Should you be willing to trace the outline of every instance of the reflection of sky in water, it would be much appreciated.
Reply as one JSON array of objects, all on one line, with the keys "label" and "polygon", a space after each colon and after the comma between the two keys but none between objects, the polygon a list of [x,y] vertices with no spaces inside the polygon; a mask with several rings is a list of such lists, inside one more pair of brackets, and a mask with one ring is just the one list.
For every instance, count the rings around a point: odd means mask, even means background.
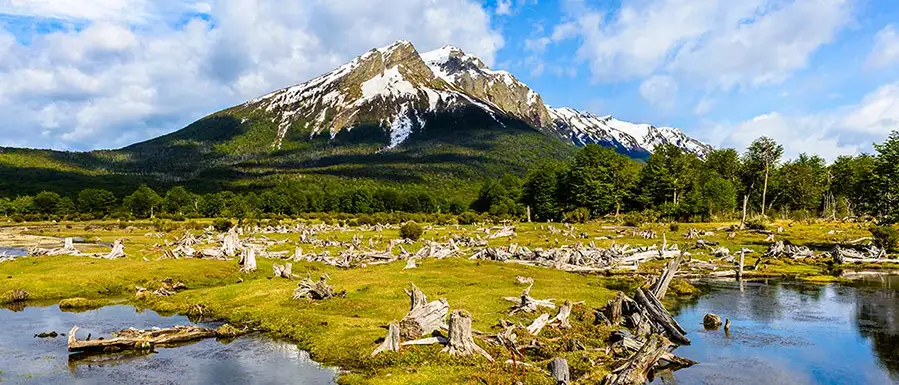
[{"label": "reflection of sky in water", "polygon": [[[742,293],[736,283],[718,282],[707,284],[711,292],[692,303],[682,305],[675,318],[687,331],[693,345],[678,348],[676,354],[701,362],[696,366],[659,378],[655,383],[678,384],[729,384],[733,383],[770,384],[899,384],[899,336],[896,317],[899,305],[895,290],[887,287],[899,287],[894,280],[883,284],[878,281],[858,287],[773,282],[769,283],[746,283]],[[729,337],[722,331],[705,331],[701,319],[708,313],[714,313],[731,320],[732,324]]]},{"label": "reflection of sky in water", "polygon": [[0,372],[0,383],[87,384],[159,384],[166,383],[189,384],[334,384],[334,369],[324,368],[309,359],[308,355],[292,344],[276,341],[260,336],[246,336],[225,344],[209,339],[178,348],[158,349],[158,353],[120,361],[113,365],[81,364],[69,367],[65,337],[41,339],[32,337],[37,333],[53,331],[66,334],[73,325],[79,325],[78,338],[83,339],[92,332],[92,338],[109,337],[109,333],[129,327],[141,329],[191,324],[185,317],[163,317],[151,311],[138,312],[131,306],[113,306],[81,313],[63,313],[55,307],[29,307],[19,313],[0,308]]},{"label": "reflection of sky in water", "polygon": [[23,248],[16,248],[10,247],[0,246],[0,256],[22,256],[27,254],[27,250]]}]

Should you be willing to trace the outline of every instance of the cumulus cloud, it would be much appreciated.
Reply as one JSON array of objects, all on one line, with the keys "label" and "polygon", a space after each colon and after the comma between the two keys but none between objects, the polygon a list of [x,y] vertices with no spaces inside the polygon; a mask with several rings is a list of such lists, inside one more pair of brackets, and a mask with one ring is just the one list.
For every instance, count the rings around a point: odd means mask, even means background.
[{"label": "cumulus cloud", "polygon": [[[420,51],[455,44],[491,64],[504,42],[500,34],[491,27],[490,17],[483,6],[471,0],[311,0],[300,3],[245,0],[221,0],[214,2],[175,0],[85,0],[76,2],[48,0],[0,0],[0,13],[13,20],[18,17],[65,20],[61,29],[32,36],[27,44],[19,42],[10,30],[0,29],[0,97],[0,112],[4,117],[4,135],[0,145],[84,149],[118,147],[175,130],[214,110],[244,101],[274,89],[302,82],[328,71],[371,48],[383,46],[401,38],[412,41]],[[458,23],[459,14],[466,15],[466,23]]]},{"label": "cumulus cloud", "polygon": [[755,139],[761,136],[769,136],[784,145],[787,157],[794,157],[803,152],[816,154],[833,161],[839,155],[854,154],[871,151],[873,142],[882,142],[891,131],[899,129],[899,83],[891,83],[883,86],[867,95],[858,103],[831,112],[801,115],[786,115],[775,112],[760,115],[743,122],[711,124],[700,131],[700,135],[716,146],[744,149]]},{"label": "cumulus cloud", "polygon": [[851,0],[624,0],[620,9],[610,13],[595,10],[577,1],[571,0],[568,6],[573,18],[557,29],[560,38],[578,36],[583,40],[577,55],[587,61],[596,81],[620,81],[644,78],[659,73],[666,73],[685,78],[711,88],[728,89],[736,86],[749,87],[781,81],[790,74],[805,67],[810,56],[821,46],[833,40],[836,34],[852,21]]},{"label": "cumulus cloud", "polygon": [[663,76],[657,75],[649,78],[641,83],[639,90],[642,97],[654,106],[667,109],[673,108],[676,102],[678,86],[674,79],[669,76]]},{"label": "cumulus cloud", "polygon": [[899,34],[896,25],[889,25],[875,35],[875,43],[874,47],[870,53],[868,59],[868,64],[870,67],[879,68],[887,67],[893,64],[899,63]]}]

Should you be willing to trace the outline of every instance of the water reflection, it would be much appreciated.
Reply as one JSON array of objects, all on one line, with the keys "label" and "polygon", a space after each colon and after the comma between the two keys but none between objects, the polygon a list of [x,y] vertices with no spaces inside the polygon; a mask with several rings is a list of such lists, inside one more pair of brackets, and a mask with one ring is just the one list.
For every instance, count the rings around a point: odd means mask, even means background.
[{"label": "water reflection", "polygon": [[311,361],[309,356],[292,344],[273,340],[260,335],[243,337],[224,343],[211,339],[199,341],[176,348],[160,349],[153,353],[83,356],[69,355],[66,348],[66,335],[55,338],[34,338],[35,334],[52,331],[66,333],[75,324],[81,327],[85,336],[90,333],[96,338],[127,327],[144,329],[191,323],[184,316],[165,317],[151,311],[137,310],[129,306],[115,306],[79,313],[64,313],[53,307],[27,307],[18,312],[0,309],[0,321],[5,325],[0,330],[0,383],[142,384],[178,383],[197,384],[276,384],[291,383],[314,384],[335,384],[335,371]]},{"label": "water reflection", "polygon": [[[688,331],[693,344],[678,349],[678,355],[699,361],[700,365],[679,371],[671,377],[657,379],[655,383],[676,384],[715,383],[816,384],[899,384],[899,301],[895,288],[899,288],[899,277],[868,279],[856,285],[818,285],[790,282],[745,282],[743,292],[736,282],[704,282],[699,285],[710,294],[679,306],[676,318]],[[705,331],[701,319],[707,313],[714,313],[731,320],[732,326],[729,334],[721,330]]]}]

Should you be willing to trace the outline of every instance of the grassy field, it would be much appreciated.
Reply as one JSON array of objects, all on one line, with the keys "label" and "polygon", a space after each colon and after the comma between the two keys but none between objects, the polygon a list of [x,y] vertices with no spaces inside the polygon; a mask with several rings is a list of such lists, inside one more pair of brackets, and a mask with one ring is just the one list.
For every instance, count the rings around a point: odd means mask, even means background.
[{"label": "grassy field", "polygon": [[[602,350],[568,351],[573,339],[591,348],[602,348],[609,330],[592,324],[592,310],[605,304],[619,290],[630,292],[646,281],[638,275],[576,274],[556,270],[460,258],[420,261],[418,269],[403,270],[404,262],[344,270],[318,263],[294,263],[293,273],[316,278],[326,273],[336,290],[347,290],[347,297],[322,301],[290,300],[296,281],[270,278],[273,260],[258,259],[259,271],[249,274],[240,273],[236,262],[197,259],[159,260],[166,240],[175,241],[185,230],[159,231],[149,222],[97,222],[89,224],[69,223],[6,224],[0,228],[0,246],[39,239],[46,244],[51,238],[78,237],[97,243],[124,239],[127,257],[115,260],[80,257],[28,257],[0,264],[0,303],[7,302],[10,291],[22,289],[28,291],[32,300],[63,302],[65,306],[91,308],[112,301],[127,301],[162,312],[196,315],[201,308],[204,317],[222,317],[233,323],[252,326],[290,340],[311,353],[312,359],[350,371],[339,379],[344,384],[426,384],[471,383],[504,384],[520,381],[529,384],[552,383],[540,369],[556,355],[567,358],[576,375],[601,378],[611,361]],[[537,338],[539,347],[527,352],[532,367],[507,365],[508,351],[482,343],[497,360],[495,364],[479,358],[459,359],[440,353],[437,346],[403,348],[401,352],[369,358],[390,321],[401,319],[410,306],[403,289],[413,282],[431,299],[446,298],[452,310],[463,309],[473,314],[473,329],[495,333],[498,320],[504,319],[528,325],[537,315],[508,315],[511,304],[501,298],[520,294],[524,287],[516,283],[517,275],[533,277],[536,283],[530,294],[536,298],[554,298],[556,303],[584,301],[574,310],[572,331],[547,330]],[[613,243],[637,245],[661,244],[661,238],[652,240],[629,236],[599,240],[595,238],[617,236],[619,229],[597,223],[574,226],[579,239],[551,233],[550,226],[561,229],[561,224],[518,224],[516,238],[490,240],[491,246],[521,245],[548,248],[590,242],[605,248]],[[775,237],[820,251],[828,251],[834,244],[871,235],[863,224],[823,223],[811,224],[776,223],[786,230]],[[690,228],[716,233],[702,239],[717,241],[734,251],[744,246],[755,251],[746,260],[748,266],[769,247],[764,234],[743,231],[732,241],[719,228],[729,224],[681,224],[675,232],[667,225],[645,225],[685,249],[696,243],[683,237]],[[834,271],[826,261],[775,260],[746,275],[760,277],[793,277],[826,282]],[[377,232],[351,228],[318,235],[318,239],[348,241],[357,236],[374,239],[376,249],[385,249],[389,241],[399,237],[396,229]],[[134,298],[135,285],[155,289],[166,279],[184,282],[188,289],[170,297]],[[453,235],[479,233],[479,226],[430,226],[422,238],[440,241]],[[290,241],[268,251],[293,251],[300,234],[266,234],[270,239]],[[662,261],[642,264],[639,273],[657,274]],[[340,247],[318,248],[302,244],[305,253],[340,252]],[[692,287],[679,281],[672,288],[675,294],[690,295]],[[82,252],[107,252],[108,246],[79,246]],[[707,260],[711,257],[695,250],[691,258]],[[521,334],[519,343],[526,346],[532,338]],[[858,268],[899,268],[895,266],[867,265]],[[405,246],[413,253],[423,242]]]}]

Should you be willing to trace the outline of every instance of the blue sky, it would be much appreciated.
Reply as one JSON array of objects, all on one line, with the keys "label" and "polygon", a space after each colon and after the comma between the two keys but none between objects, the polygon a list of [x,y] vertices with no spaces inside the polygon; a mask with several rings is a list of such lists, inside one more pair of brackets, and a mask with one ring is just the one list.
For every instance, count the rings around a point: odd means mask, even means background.
[{"label": "blue sky", "polygon": [[79,150],[118,147],[176,130],[204,115],[275,89],[298,83],[325,72],[371,48],[400,39],[411,40],[421,52],[451,43],[483,58],[492,67],[510,71],[541,94],[548,105],[572,107],[631,121],[678,127],[711,145],[742,148],[759,135],[769,135],[783,143],[790,157],[805,151],[828,157],[865,151],[899,126],[899,2],[892,0],[622,0],[616,1],[548,0],[307,0],[291,2],[252,0],[77,0],[0,0],[0,99],[2,145]]}]

